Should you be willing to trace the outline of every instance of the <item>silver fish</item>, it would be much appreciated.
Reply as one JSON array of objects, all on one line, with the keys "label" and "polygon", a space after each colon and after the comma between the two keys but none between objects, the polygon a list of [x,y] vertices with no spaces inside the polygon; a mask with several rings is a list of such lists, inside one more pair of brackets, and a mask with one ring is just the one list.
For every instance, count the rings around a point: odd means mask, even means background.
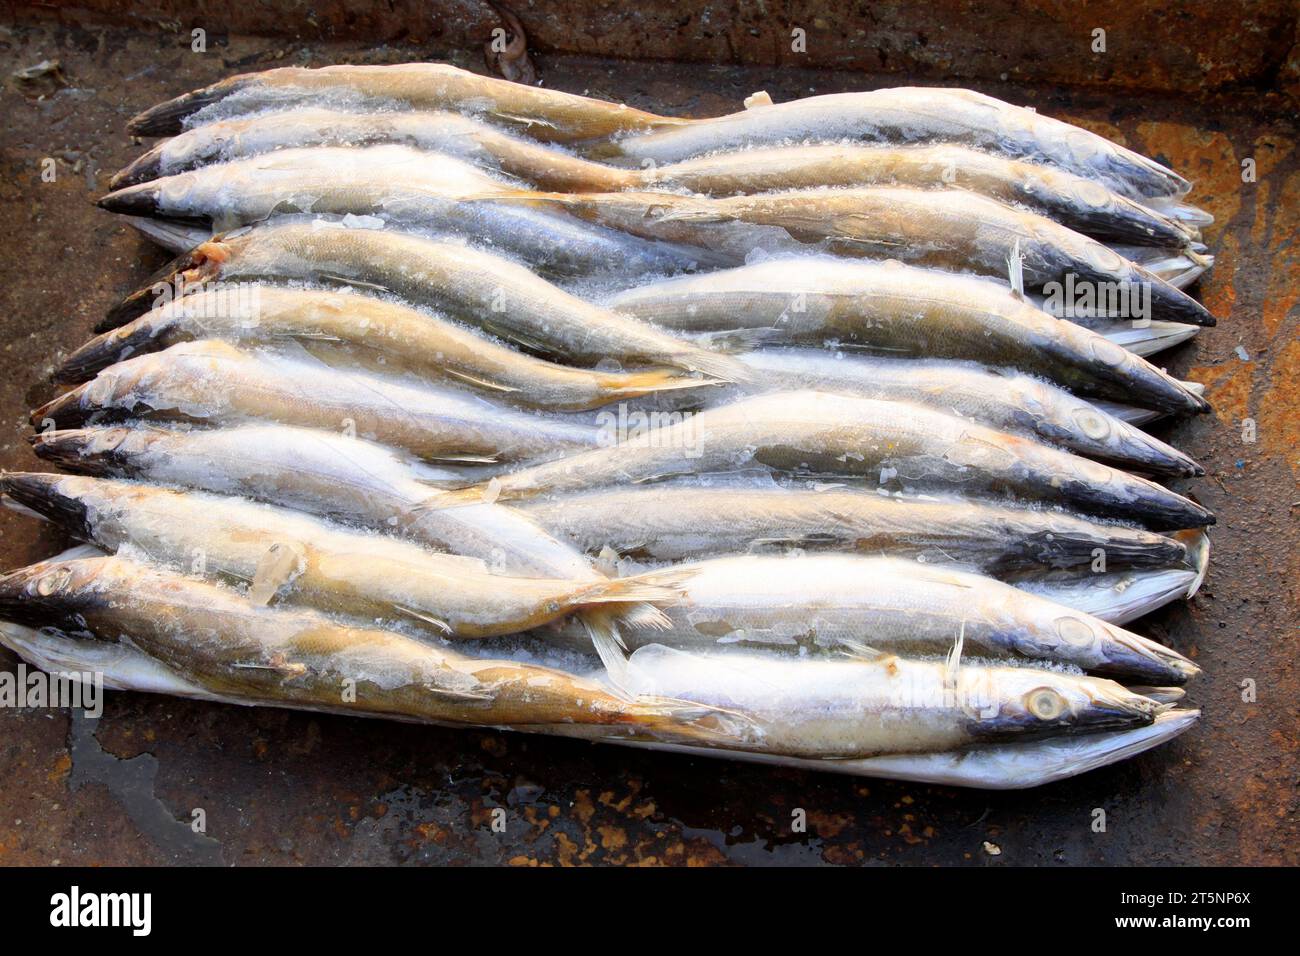
[{"label": "silver fish", "polygon": [[283,150],[122,188],[99,199],[100,207],[129,216],[203,222],[219,231],[288,214],[353,216],[397,226],[423,227],[487,244],[558,275],[673,273],[722,261],[706,250],[638,238],[621,231],[578,221],[561,210],[532,208],[511,198],[516,190],[510,185],[455,157],[394,145],[353,149],[327,147]]},{"label": "silver fish", "polygon": [[[1005,202],[1020,204],[1077,231],[1105,241],[1180,248],[1190,243],[1189,231],[1179,222],[1165,217],[1093,180],[1056,168],[949,143],[915,146],[866,145],[853,143],[828,143],[811,145],[762,147],[710,154],[640,171],[643,187],[668,186],[718,196],[821,187],[884,185],[958,187]],[[612,191],[635,185],[627,182],[608,190],[592,185],[579,190],[556,186],[557,191]],[[540,188],[548,188],[537,179],[524,176]]]},{"label": "silver fish", "polygon": [[428,507],[435,492],[429,481],[449,480],[455,473],[427,468],[380,445],[332,432],[278,425],[247,425],[215,429],[172,429],[138,426],[43,431],[32,438],[36,455],[74,472],[109,477],[128,477],[256,499],[413,539],[453,553],[483,559],[493,569],[517,574],[578,579],[597,576],[589,561],[578,550],[551,537],[531,517],[498,504],[446,510]]},{"label": "silver fish", "polygon": [[610,309],[655,322],[678,333],[725,337],[740,331],[773,345],[831,345],[898,356],[972,360],[991,367],[1014,368],[1049,380],[1079,394],[1114,399],[1167,411],[1206,411],[1208,404],[1165,373],[1089,329],[1053,318],[993,281],[892,262],[845,261],[819,255],[780,259],[707,274],[644,284],[615,295],[605,302]]},{"label": "silver fish", "polygon": [[535,139],[562,142],[601,138],[622,132],[655,129],[681,124],[688,121],[655,115],[621,104],[475,74],[448,64],[424,62],[388,65],[336,65],[319,68],[281,68],[237,75],[155,106],[134,117],[127,126],[132,135],[169,135],[182,131],[184,121],[219,104],[227,113],[250,112],[319,100],[323,97],[351,98],[357,107],[394,106],[422,109],[452,109],[523,130]]},{"label": "silver fish", "polygon": [[726,653],[689,653],[653,644],[634,651],[619,679],[628,692],[689,700],[714,706],[747,718],[733,740],[721,735],[715,746],[793,756],[850,759],[886,754],[912,754],[952,750],[964,746],[1023,737],[1090,732],[1148,725],[1165,706],[1130,692],[1112,681],[1029,667],[961,663],[954,654],[947,663],[883,655],[868,661],[789,658],[738,651]]},{"label": "silver fish", "polygon": [[151,308],[160,294],[176,287],[192,290],[216,281],[229,282],[269,278],[337,282],[390,292],[416,305],[432,306],[512,341],[574,361],[611,359],[652,362],[698,371],[723,379],[744,373],[743,366],[730,358],[635,319],[593,304],[568,293],[511,260],[454,242],[380,229],[330,227],[304,223],[271,224],[204,243],[171,265],[165,276],[134,293],[110,313],[100,331],[122,324]]},{"label": "silver fish", "polygon": [[452,639],[479,638],[518,633],[589,607],[625,608],[645,602],[676,602],[681,591],[663,583],[670,575],[656,574],[654,584],[633,578],[572,580],[495,574],[480,560],[437,553],[398,538],[350,530],[313,516],[237,498],[92,477],[31,473],[8,473],[0,476],[0,491],[23,506],[110,553],[124,548],[165,565],[195,568],[195,555],[202,555],[200,574],[249,584],[248,597],[256,603],[294,602],[360,619],[403,622]]},{"label": "silver fish", "polygon": [[440,497],[446,506],[483,501],[508,501],[542,494],[661,479],[675,475],[732,472],[746,468],[768,468],[784,473],[850,477],[871,485],[981,494],[1013,494],[1022,498],[1059,502],[1083,512],[1133,520],[1154,528],[1196,527],[1213,523],[1213,515],[1199,505],[1152,482],[1032,441],[995,430],[922,406],[809,391],[768,393],[647,428],[617,444],[510,472]]},{"label": "silver fish", "polygon": [[774,255],[792,255],[813,249],[849,257],[893,258],[919,265],[978,273],[1058,299],[1088,295],[1115,301],[1115,317],[1168,320],[1213,327],[1215,316],[1189,295],[1099,242],[1040,215],[964,190],[882,186],[797,190],[718,198],[647,192],[567,194],[521,191],[487,200],[469,197],[466,204],[515,201],[538,210],[559,210],[648,239],[695,245],[730,259],[733,266],[751,260],[756,251]]},{"label": "silver fish", "polygon": [[[599,729],[582,730],[571,725],[552,728],[552,733],[700,756],[731,759],[854,775],[996,790],[1022,789],[1051,783],[1134,756],[1170,740],[1190,728],[1200,714],[1195,710],[1167,710],[1157,715],[1151,724],[1125,730],[1041,739],[1012,739],[1009,743],[981,744],[945,752],[880,756],[853,760],[821,760],[622,738],[611,739]],[[185,678],[130,645],[76,637],[47,630],[40,631],[0,621],[0,642],[29,663],[50,673],[101,674],[104,687],[243,704],[249,701],[218,695]]]},{"label": "silver fish", "polygon": [[516,404],[556,411],[582,410],[649,394],[711,385],[710,381],[657,368],[627,372],[580,369],[548,362],[505,347],[444,317],[374,296],[341,291],[279,287],[267,284],[242,284],[234,290],[218,287],[196,291],[160,305],[119,328],[101,334],[66,357],[55,372],[57,381],[83,382],[109,366],[138,354],[164,349],[181,342],[210,338],[250,345],[304,344],[327,361],[339,351],[374,370],[401,370],[472,387]]},{"label": "silver fish", "polygon": [[52,400],[31,413],[36,427],[76,427],[103,417],[137,416],[226,425],[259,419],[325,429],[345,429],[431,460],[508,461],[550,456],[563,451],[599,445],[601,433],[591,425],[504,407],[463,392],[416,385],[380,375],[332,368],[314,359],[244,351],[219,340],[183,342],[157,353],[147,353],[102,370],[94,379]]},{"label": "silver fish", "polygon": [[[969,363],[875,356],[817,349],[772,349],[751,352],[740,357],[753,371],[752,381],[761,383],[764,391],[810,389],[843,393],[868,398],[909,401],[943,410],[998,429],[1032,437],[1065,447],[1078,454],[1131,470],[1162,475],[1201,476],[1205,470],[1184,453],[1113,417],[1062,388],[1010,369],[990,370]],[[753,386],[733,388],[706,396],[706,406],[716,406],[740,391],[758,392]]]},{"label": "silver fish", "polygon": [[976,147],[1005,157],[1043,163],[1101,183],[1129,198],[1180,197],[1190,191],[1190,183],[1172,170],[1087,130],[970,90],[915,87],[813,96],[780,104],[755,106],[742,112],[626,137],[597,152],[667,163],[722,150],[753,146],[842,140],[904,144],[943,142]]},{"label": "silver fish", "polygon": [[[684,600],[663,605],[669,623],[619,630],[629,648],[657,644],[693,651],[725,651],[732,647],[788,654],[830,654],[869,659],[883,652],[919,656],[945,654],[960,636],[967,651],[978,657],[1021,657],[1066,663],[1089,671],[1161,685],[1183,683],[1200,670],[1178,652],[1103,621],[978,574],[894,558],[827,554],[793,556],[734,556],[676,566],[662,572],[664,585],[682,589]],[[652,584],[660,580],[652,571],[634,580]]]},{"label": "silver fish", "polygon": [[1186,546],[1174,538],[1119,524],[1103,523],[1047,509],[1010,508],[966,498],[904,498],[863,493],[857,489],[763,486],[756,483],[703,485],[679,482],[661,483],[615,487],[569,495],[544,496],[520,502],[518,506],[554,535],[593,555],[612,547],[618,554],[649,561],[671,561],[771,549],[845,550],[861,553],[912,557],[930,563],[967,565],[999,577],[1063,568],[1089,569],[1101,552],[1110,568],[1188,568]]},{"label": "silver fish", "polygon": [[710,709],[695,705],[612,694],[595,681],[531,663],[470,657],[395,632],[344,625],[319,612],[260,607],[231,589],[191,579],[119,556],[45,561],[0,577],[0,617],[18,624],[93,633],[106,643],[127,641],[188,682],[221,697],[444,724],[533,729],[568,723],[609,727],[612,733],[662,734],[678,741],[713,736],[712,732],[692,725]]},{"label": "silver fish", "polygon": [[588,160],[497,129],[479,120],[450,111],[346,111],[316,106],[301,107],[216,121],[191,128],[159,143],[113,177],[110,186],[114,190],[214,164],[234,161],[287,148],[395,144],[444,153],[524,180],[539,188],[566,191],[612,191],[636,185],[642,181],[639,171],[622,169]]}]

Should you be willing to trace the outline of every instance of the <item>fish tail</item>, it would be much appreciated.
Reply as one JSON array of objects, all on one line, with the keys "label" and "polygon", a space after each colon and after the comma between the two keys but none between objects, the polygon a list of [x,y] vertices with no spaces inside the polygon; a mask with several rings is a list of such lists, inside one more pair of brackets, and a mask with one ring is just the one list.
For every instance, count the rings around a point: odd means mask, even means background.
[{"label": "fish tail", "polygon": [[681,374],[678,369],[654,369],[601,377],[600,384],[604,397],[609,400],[629,399],[654,393],[722,385],[723,381],[707,377],[695,377]]},{"label": "fish tail", "polygon": [[684,699],[643,696],[635,699],[626,713],[617,718],[619,723],[644,727],[657,737],[697,742],[709,746],[743,746],[758,735],[758,726],[754,720],[737,711]]},{"label": "fish tail", "polygon": [[158,104],[139,113],[128,121],[127,129],[130,134],[136,136],[168,136],[181,132],[186,118],[204,108],[220,101],[248,82],[247,78],[233,77],[224,81],[182,95]]},{"label": "fish tail", "polygon": [[636,603],[655,604],[675,603],[683,597],[680,588],[650,580],[644,576],[600,580],[583,586],[571,597],[573,605],[602,604],[632,604]]}]

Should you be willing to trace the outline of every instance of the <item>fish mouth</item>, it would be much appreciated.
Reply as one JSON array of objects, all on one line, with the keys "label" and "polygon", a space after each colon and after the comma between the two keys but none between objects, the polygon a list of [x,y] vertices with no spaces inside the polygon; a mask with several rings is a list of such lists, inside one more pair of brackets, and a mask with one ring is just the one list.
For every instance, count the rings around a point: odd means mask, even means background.
[{"label": "fish mouth", "polygon": [[96,200],[96,205],[109,212],[142,217],[153,217],[161,214],[161,187],[155,182],[146,182],[114,190]]},{"label": "fish mouth", "polygon": [[38,457],[75,473],[105,477],[121,474],[127,469],[128,458],[116,451],[132,430],[121,428],[109,429],[72,429],[43,431],[27,437]]},{"label": "fish mouth", "polygon": [[1201,669],[1189,659],[1172,649],[1141,636],[1112,630],[1111,635],[1114,640],[1105,644],[1106,663],[1093,669],[1098,673],[1118,675],[1155,686],[1179,686],[1201,673]]},{"label": "fish mouth", "polygon": [[240,76],[230,78],[202,89],[193,91],[146,109],[129,120],[127,126],[128,133],[135,136],[169,136],[182,132],[185,119],[197,112],[216,103],[254,81],[254,77]]},{"label": "fish mouth", "polygon": [[1125,462],[1148,473],[1176,477],[1202,477],[1206,473],[1204,467],[1183,452],[1142,432],[1136,428],[1126,429],[1120,439],[1119,448],[1120,459],[1117,463],[1123,468]]},{"label": "fish mouth", "polygon": [[51,425],[56,429],[74,428],[86,424],[94,410],[83,406],[83,400],[90,383],[85,383],[52,399],[32,411],[30,415],[30,422],[37,430],[48,430]]},{"label": "fish mouth", "polygon": [[66,385],[81,384],[95,377],[100,371],[137,354],[154,349],[155,330],[146,323],[142,322],[137,325],[130,325],[99,334],[68,355],[55,370],[51,377],[54,382]]},{"label": "fish mouth", "polygon": [[0,493],[79,537],[89,537],[90,530],[88,507],[81,499],[60,492],[59,486],[67,477],[55,474],[28,472],[8,472],[0,475]]},{"label": "fish mouth", "polygon": [[228,256],[219,240],[214,238],[175,258],[156,272],[142,285],[109,310],[104,319],[93,329],[98,334],[112,331],[152,310],[160,300],[160,285],[184,292],[186,288],[195,290],[220,273],[221,264]]},{"label": "fish mouth", "polygon": [[68,609],[57,597],[53,600],[42,597],[39,592],[39,586],[33,587],[33,583],[40,575],[49,570],[49,562],[32,565],[14,570],[0,576],[0,619],[32,628],[57,627],[79,629],[84,629],[84,621]]},{"label": "fish mouth", "polygon": [[1153,723],[1157,715],[1170,706],[1139,695],[1130,693],[1117,685],[1114,691],[1104,690],[1093,695],[1087,707],[1075,716],[1070,726],[1071,732],[1086,733],[1148,725]]},{"label": "fish mouth", "polygon": [[161,177],[161,147],[155,146],[122,169],[111,178],[109,188],[113,192],[152,181]]}]

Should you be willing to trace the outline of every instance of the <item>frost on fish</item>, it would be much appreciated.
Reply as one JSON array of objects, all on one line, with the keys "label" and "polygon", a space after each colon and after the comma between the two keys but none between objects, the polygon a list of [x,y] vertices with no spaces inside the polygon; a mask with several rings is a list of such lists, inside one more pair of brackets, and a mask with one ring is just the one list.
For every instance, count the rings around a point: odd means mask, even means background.
[{"label": "frost on fish", "polygon": [[[493,479],[493,500],[505,502],[544,494],[751,468],[766,468],[778,473],[838,476],[893,490],[955,492],[987,497],[1012,496],[1031,500],[1058,500],[1082,512],[1134,520],[1153,528],[1199,527],[1213,522],[1213,516],[1199,505],[1150,481],[1044,445],[918,405],[810,391],[770,393],[742,399],[620,443],[503,474]],[[487,486],[479,483],[440,498],[449,507],[482,501]]]},{"label": "frost on fish", "polygon": [[618,142],[616,152],[639,161],[672,162],[710,152],[746,146],[846,140],[908,144],[937,142],[956,143],[983,148],[1010,158],[1044,163],[1104,184],[1131,199],[1181,197],[1191,188],[1186,180],[1156,162],[1083,129],[969,90],[913,87],[814,96],[696,122],[678,128],[627,136]]}]

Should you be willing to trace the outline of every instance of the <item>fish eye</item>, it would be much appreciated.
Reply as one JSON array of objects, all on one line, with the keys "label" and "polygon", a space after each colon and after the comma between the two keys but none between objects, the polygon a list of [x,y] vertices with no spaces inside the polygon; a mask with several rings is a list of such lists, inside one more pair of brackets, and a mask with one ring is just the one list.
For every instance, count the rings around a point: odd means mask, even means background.
[{"label": "fish eye", "polygon": [[41,596],[49,596],[62,589],[74,575],[72,569],[65,566],[51,570],[35,580],[35,592]]},{"label": "fish eye", "polygon": [[1087,646],[1093,643],[1094,637],[1093,629],[1085,621],[1074,617],[1065,616],[1058,619],[1056,623],[1057,631],[1062,640],[1071,645],[1078,646]]},{"label": "fish eye", "polygon": [[1042,687],[1029,692],[1026,696],[1026,707],[1031,715],[1041,720],[1052,720],[1061,716],[1066,710],[1066,702],[1062,695],[1050,688]]},{"label": "fish eye", "polygon": [[1090,409],[1079,409],[1073,415],[1074,421],[1087,437],[1096,440],[1106,438],[1110,430],[1105,418]]}]

